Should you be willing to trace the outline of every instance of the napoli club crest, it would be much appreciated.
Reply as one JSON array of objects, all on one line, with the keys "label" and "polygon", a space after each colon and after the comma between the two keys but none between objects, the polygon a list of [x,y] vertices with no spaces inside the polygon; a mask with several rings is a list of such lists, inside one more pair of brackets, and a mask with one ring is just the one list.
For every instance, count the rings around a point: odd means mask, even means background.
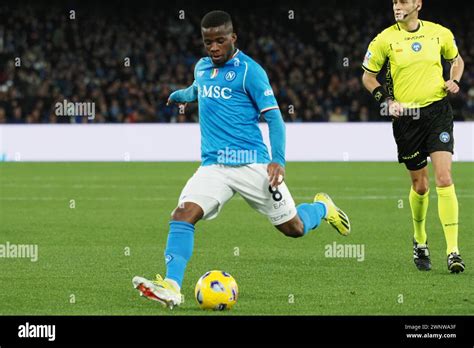
[{"label": "napoli club crest", "polygon": [[228,71],[225,75],[225,79],[230,82],[234,80],[236,76],[236,73],[235,72],[231,70],[232,71]]}]

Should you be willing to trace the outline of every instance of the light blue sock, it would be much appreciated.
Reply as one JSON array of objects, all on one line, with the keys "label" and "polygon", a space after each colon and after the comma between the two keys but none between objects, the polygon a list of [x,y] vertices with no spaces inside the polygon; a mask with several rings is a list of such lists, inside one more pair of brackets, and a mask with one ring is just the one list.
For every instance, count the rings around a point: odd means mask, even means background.
[{"label": "light blue sock", "polygon": [[185,271],[188,262],[192,255],[194,243],[194,232],[195,228],[194,225],[186,222],[178,221],[170,221],[170,226],[165,253],[165,260],[167,269],[166,278],[172,279],[178,283],[181,288]]},{"label": "light blue sock", "polygon": [[319,202],[313,203],[304,203],[297,206],[297,210],[298,214],[304,225],[304,234],[306,235],[309,231],[314,229],[318,227],[321,221],[326,215],[326,207],[323,203]]}]

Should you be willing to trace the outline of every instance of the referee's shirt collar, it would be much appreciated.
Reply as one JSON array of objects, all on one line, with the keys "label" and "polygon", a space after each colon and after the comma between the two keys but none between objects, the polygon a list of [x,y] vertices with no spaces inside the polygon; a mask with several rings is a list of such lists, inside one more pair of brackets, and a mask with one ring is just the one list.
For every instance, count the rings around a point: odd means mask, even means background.
[{"label": "referee's shirt collar", "polygon": [[416,29],[411,31],[404,30],[397,22],[397,26],[400,31],[405,31],[410,33],[414,33],[420,30],[420,29],[423,25],[423,22],[420,20],[418,20],[418,25]]}]

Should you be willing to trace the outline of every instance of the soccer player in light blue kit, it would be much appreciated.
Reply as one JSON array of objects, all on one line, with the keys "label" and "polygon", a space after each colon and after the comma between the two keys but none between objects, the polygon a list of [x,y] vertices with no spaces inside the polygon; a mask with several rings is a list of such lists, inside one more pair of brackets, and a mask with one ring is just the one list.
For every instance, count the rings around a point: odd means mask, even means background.
[{"label": "soccer player in light blue kit", "polygon": [[[276,228],[288,237],[301,237],[320,225],[323,218],[341,234],[346,236],[350,231],[350,223],[346,214],[336,206],[326,193],[317,193],[313,202],[296,206],[284,181],[285,151],[285,125],[266,73],[261,66],[241,51],[235,48],[236,36],[229,13],[221,11],[211,11],[202,18],[201,27],[203,42],[209,56],[199,60],[194,69],[194,83],[186,89],[173,92],[167,102],[183,104],[198,100],[201,135],[202,164],[185,186],[179,198],[178,206],[172,214],[165,255],[167,272],[165,279],[158,275],[154,281],[139,276],[133,277],[133,285],[145,297],[158,301],[171,308],[181,304],[182,298],[180,291],[187,263],[193,251],[195,224],[202,219],[208,220],[216,217],[224,205],[237,192],[255,209],[266,216]],[[259,126],[259,115],[263,115],[268,124],[272,154],[271,159],[264,143]]]}]

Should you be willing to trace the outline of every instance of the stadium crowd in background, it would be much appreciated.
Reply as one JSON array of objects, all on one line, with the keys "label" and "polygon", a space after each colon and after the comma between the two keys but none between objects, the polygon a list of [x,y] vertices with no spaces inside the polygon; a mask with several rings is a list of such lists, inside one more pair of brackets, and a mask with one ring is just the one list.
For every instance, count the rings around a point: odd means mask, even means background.
[{"label": "stadium crowd in background", "polygon": [[[197,104],[189,104],[184,114],[179,114],[177,106],[166,106],[166,101],[171,91],[190,85],[193,81],[193,66],[203,54],[199,26],[199,21],[206,8],[185,9],[185,19],[179,19],[179,8],[167,9],[150,4],[132,9],[118,6],[114,9],[87,4],[77,9],[74,19],[70,19],[70,11],[63,6],[41,7],[32,4],[18,6],[0,5],[0,123],[69,123],[92,122],[127,123],[144,122],[198,122]],[[360,80],[362,73],[360,66],[370,39],[393,21],[389,11],[374,11],[374,6],[354,8],[350,2],[344,0],[335,4],[293,9],[294,20],[288,8],[272,7],[270,12],[264,8],[249,11],[246,7],[231,11],[238,36],[237,46],[258,61],[267,72],[286,122],[388,121],[387,117],[381,117],[372,96],[363,89]],[[451,98],[456,120],[474,120],[474,24],[470,19],[470,11],[457,11],[451,15],[442,3],[432,3],[421,12],[421,18],[447,25],[454,33],[466,66],[460,94]],[[55,103],[66,100],[73,102],[94,101],[96,115],[93,121],[83,117],[58,117],[55,113]],[[369,17],[371,25],[365,25]]]}]

